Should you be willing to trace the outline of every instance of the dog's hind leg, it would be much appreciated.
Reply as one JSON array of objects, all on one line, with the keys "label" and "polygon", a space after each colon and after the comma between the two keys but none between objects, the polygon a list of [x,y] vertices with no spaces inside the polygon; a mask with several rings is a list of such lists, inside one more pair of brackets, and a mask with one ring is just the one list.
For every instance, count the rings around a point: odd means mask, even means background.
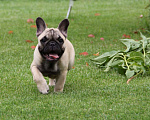
[{"label": "dog's hind leg", "polygon": [[49,86],[55,86],[55,84],[56,80],[54,79],[49,78]]},{"label": "dog's hind leg", "polygon": [[64,85],[66,80],[67,70],[63,71],[62,71],[60,75],[56,78],[56,83],[54,88],[54,92],[63,92]]}]

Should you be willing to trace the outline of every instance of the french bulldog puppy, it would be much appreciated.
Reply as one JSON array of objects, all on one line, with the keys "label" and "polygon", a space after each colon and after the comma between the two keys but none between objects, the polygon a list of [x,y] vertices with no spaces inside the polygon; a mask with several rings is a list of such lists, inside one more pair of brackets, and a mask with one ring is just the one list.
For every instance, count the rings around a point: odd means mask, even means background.
[{"label": "french bulldog puppy", "polygon": [[54,92],[63,92],[63,90],[66,78],[67,73],[72,67],[74,63],[75,53],[74,48],[70,41],[66,38],[67,36],[67,31],[69,24],[69,23],[68,19],[64,19],[58,26],[58,28],[47,28],[45,23],[43,19],[39,17],[36,19],[36,23],[37,29],[36,35],[38,38],[38,43],[36,47],[34,52],[34,56],[33,61],[30,68],[33,76],[33,79],[37,85],[38,90],[43,94],[47,94],[49,90],[49,86],[48,87],[46,80],[44,79],[44,75],[45,77],[49,77],[49,84],[51,86],[55,85],[54,90]]}]

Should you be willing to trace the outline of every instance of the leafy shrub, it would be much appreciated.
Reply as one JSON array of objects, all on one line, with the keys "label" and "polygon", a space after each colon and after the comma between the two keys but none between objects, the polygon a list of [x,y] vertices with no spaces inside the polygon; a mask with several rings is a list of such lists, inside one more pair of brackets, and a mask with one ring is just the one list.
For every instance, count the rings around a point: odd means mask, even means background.
[{"label": "leafy shrub", "polygon": [[145,74],[148,70],[149,72],[150,64],[150,38],[146,38],[142,33],[140,33],[142,38],[142,40],[138,41],[131,39],[121,39],[121,42],[126,46],[126,50],[125,51],[121,51],[121,50],[107,52],[101,55],[96,58],[92,59],[93,62],[99,67],[104,67],[105,69],[104,71],[108,72],[111,68],[115,68],[120,73],[121,73],[125,74],[128,79],[127,83],[136,76],[140,74]]}]

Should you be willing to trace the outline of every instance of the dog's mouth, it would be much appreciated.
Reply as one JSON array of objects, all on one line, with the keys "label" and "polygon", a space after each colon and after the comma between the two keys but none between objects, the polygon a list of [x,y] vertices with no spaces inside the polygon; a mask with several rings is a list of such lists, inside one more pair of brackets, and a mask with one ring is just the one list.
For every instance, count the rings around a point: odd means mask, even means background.
[{"label": "dog's mouth", "polygon": [[51,54],[45,54],[43,55],[46,59],[51,61],[58,60],[59,59],[59,55],[54,53],[49,53]]}]

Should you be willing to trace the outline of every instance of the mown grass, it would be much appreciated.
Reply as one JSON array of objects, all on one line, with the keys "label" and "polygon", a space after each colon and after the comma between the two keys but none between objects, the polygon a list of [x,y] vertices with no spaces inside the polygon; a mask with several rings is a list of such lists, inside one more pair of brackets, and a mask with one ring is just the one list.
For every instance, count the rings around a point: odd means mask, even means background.
[{"label": "mown grass", "polygon": [[[89,59],[96,57],[92,55],[100,51],[100,54],[112,50],[125,49],[119,40],[123,34],[128,34],[135,39],[140,39],[140,35],[133,32],[142,28],[146,28],[145,22],[145,18],[138,17],[142,14],[147,17],[148,11],[143,8],[148,4],[148,0],[137,1],[137,0],[83,0],[76,0],[73,7],[70,18],[70,24],[68,32],[68,39],[73,43],[76,53],[76,58],[74,68],[68,74],[67,79],[63,93],[57,94],[53,92],[53,86],[50,90],[50,94],[46,95],[40,94],[32,78],[30,67],[33,57],[33,51],[30,46],[37,44],[37,40],[35,35],[36,29],[29,26],[33,25],[26,22],[28,18],[36,19],[39,16],[45,20],[49,27],[57,27],[60,21],[65,18],[68,8],[69,0],[22,0],[21,1],[17,0],[1,0],[0,3],[0,79],[0,120],[28,120],[71,119],[100,119],[104,120],[109,119],[122,119],[126,120],[135,119],[141,119],[146,120],[150,119],[150,104],[149,100],[150,90],[150,86],[149,75],[141,76],[132,80],[128,86],[126,83],[126,77],[119,74],[114,70],[108,73],[103,72],[103,70],[96,67]],[[78,55],[82,52],[89,52],[88,56]],[[88,38],[88,34],[94,34],[96,38]],[[27,39],[34,41],[33,43],[25,43]],[[14,34],[7,34],[11,29]],[[95,16],[94,13],[100,13],[100,16]],[[104,41],[99,40],[103,37]]]}]

